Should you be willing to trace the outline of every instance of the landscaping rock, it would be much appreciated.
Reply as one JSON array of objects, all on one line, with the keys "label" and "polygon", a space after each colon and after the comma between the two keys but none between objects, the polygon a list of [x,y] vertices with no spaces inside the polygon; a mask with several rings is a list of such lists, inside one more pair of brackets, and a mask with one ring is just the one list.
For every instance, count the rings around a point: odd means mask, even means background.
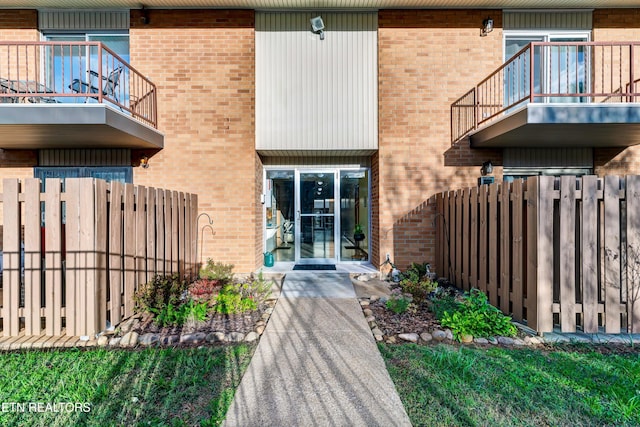
[{"label": "landscaping rock", "polygon": [[384,296],[381,296],[379,299],[380,302],[384,304],[388,301],[388,297]]},{"label": "landscaping rock", "polygon": [[494,337],[490,337],[492,338],[488,338],[488,342],[493,345],[497,345],[498,344],[498,340]]},{"label": "landscaping rock", "polygon": [[245,336],[244,341],[247,342],[253,342],[257,340],[258,340],[259,336],[256,332],[250,332]]},{"label": "landscaping rock", "polygon": [[101,347],[102,347],[106,346],[109,342],[109,337],[105,335],[101,335],[98,339],[97,341],[97,345]]},{"label": "landscaping rock", "polygon": [[420,333],[420,338],[425,342],[431,342],[433,339],[433,337],[431,333],[426,332],[421,334]]},{"label": "landscaping rock", "polygon": [[451,340],[455,339],[454,338],[452,331],[449,329],[445,329],[446,339]]},{"label": "landscaping rock", "polygon": [[359,302],[362,307],[368,307],[370,304],[371,303],[367,300],[363,300]]},{"label": "landscaping rock", "polygon": [[380,300],[380,296],[376,295],[372,295],[370,298],[370,302],[375,302],[379,300]]},{"label": "landscaping rock", "polygon": [[180,343],[189,344],[198,344],[204,342],[206,338],[206,334],[203,332],[195,332],[197,333],[186,334],[182,334],[180,337],[179,341]]},{"label": "landscaping rock", "polygon": [[377,327],[373,329],[372,328],[372,332],[374,336],[377,335],[383,336],[384,335],[382,331],[378,328]]},{"label": "landscaping rock", "polygon": [[383,340],[383,336],[381,335],[374,335],[375,340],[379,342],[381,342]]},{"label": "landscaping rock", "polygon": [[376,328],[377,327],[378,327],[377,323],[374,319],[374,321],[368,322],[369,327],[372,329]]},{"label": "landscaping rock", "polygon": [[463,343],[469,343],[473,342],[473,336],[468,334],[464,334],[460,336],[460,341]]},{"label": "landscaping rock", "polygon": [[364,319],[369,323],[373,322],[375,321],[375,317],[371,315],[369,316],[368,316]]},{"label": "landscaping rock", "polygon": [[397,342],[397,340],[395,336],[391,336],[387,338],[386,342],[390,344],[396,344]]},{"label": "landscaping rock", "polygon": [[109,340],[109,345],[112,346],[118,346],[120,343],[122,338],[120,337],[114,337]]},{"label": "landscaping rock", "polygon": [[128,333],[139,325],[140,321],[138,318],[132,317],[131,317],[119,325],[119,330],[120,328],[121,333],[126,335]]},{"label": "landscaping rock", "polygon": [[366,282],[370,280],[370,277],[368,276],[369,275],[363,274],[359,276],[358,275],[357,280],[364,282]]},{"label": "landscaping rock", "polygon": [[262,313],[261,319],[265,320],[263,321],[268,321],[270,317],[270,314],[268,313],[264,313],[263,315]]},{"label": "landscaping rock", "polygon": [[140,345],[147,346],[149,346],[158,343],[160,340],[160,335],[158,334],[150,333],[146,333],[139,337],[139,341]]},{"label": "landscaping rock", "polygon": [[206,337],[206,341],[209,342],[222,342],[226,341],[226,336],[224,332],[211,332],[213,333],[209,333]]},{"label": "landscaping rock", "polygon": [[418,334],[414,333],[405,333],[403,334],[398,335],[399,338],[405,341],[411,342],[416,344],[419,338]]},{"label": "landscaping rock", "polygon": [[180,335],[170,335],[166,336],[162,336],[158,342],[162,345],[173,345],[179,343],[180,339]]},{"label": "landscaping rock", "polygon": [[516,338],[513,340],[513,344],[516,346],[524,346],[525,344],[525,343],[522,339],[518,338]]},{"label": "landscaping rock", "polygon": [[540,339],[540,338],[533,336],[526,336],[524,339],[524,343],[532,346],[539,345],[543,342]]},{"label": "landscaping rock", "polygon": [[515,340],[509,337],[498,337],[497,339],[499,344],[506,345],[513,345]]},{"label": "landscaping rock", "polygon": [[133,331],[125,334],[122,338],[120,342],[120,346],[123,347],[132,347],[136,345],[138,340],[138,333]]},{"label": "landscaping rock", "polygon": [[267,307],[269,308],[266,308],[264,312],[268,314],[272,314],[272,313],[274,309],[271,307]]},{"label": "landscaping rock", "polygon": [[475,338],[474,341],[477,344],[482,344],[484,345],[489,343],[489,340],[485,338]]},{"label": "landscaping rock", "polygon": [[265,326],[266,324],[267,323],[263,320],[258,320],[255,325],[257,327],[261,326]]},{"label": "landscaping rock", "polygon": [[370,309],[365,309],[364,308],[363,313],[365,317],[371,316],[373,315],[373,311]]},{"label": "landscaping rock", "polygon": [[432,337],[437,341],[442,341],[446,339],[447,338],[447,334],[443,331],[438,329],[432,332]]},{"label": "landscaping rock", "polygon": [[262,335],[265,329],[265,326],[263,325],[261,326],[257,326],[255,329],[255,331],[258,335]]},{"label": "landscaping rock", "polygon": [[240,342],[244,341],[245,337],[245,334],[238,332],[230,332],[227,336],[227,341],[232,342]]}]

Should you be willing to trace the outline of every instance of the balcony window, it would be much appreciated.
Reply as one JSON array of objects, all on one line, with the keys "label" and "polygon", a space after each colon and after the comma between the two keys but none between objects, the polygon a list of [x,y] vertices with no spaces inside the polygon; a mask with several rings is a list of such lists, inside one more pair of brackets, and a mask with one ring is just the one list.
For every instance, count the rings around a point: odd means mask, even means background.
[{"label": "balcony window", "polygon": [[[101,64],[99,59],[98,46],[85,46],[76,44],[70,45],[56,45],[51,49],[47,49],[45,56],[45,67],[44,74],[46,86],[55,92],[67,92],[74,81],[81,82],[77,84],[76,89],[89,91],[93,88],[104,87],[97,80],[98,71],[101,66],[102,76],[107,77],[112,70],[119,68],[123,69],[125,64],[129,62],[129,35],[125,33],[104,34],[100,33],[83,33],[79,34],[45,34],[45,40],[55,42],[102,42],[122,60],[110,57],[106,61],[104,57]],[[117,83],[120,87],[118,92],[124,95],[119,101],[128,104],[129,95],[128,80],[125,76],[118,76]],[[58,102],[84,102],[89,99],[85,97],[74,98],[69,97],[59,99]]]}]

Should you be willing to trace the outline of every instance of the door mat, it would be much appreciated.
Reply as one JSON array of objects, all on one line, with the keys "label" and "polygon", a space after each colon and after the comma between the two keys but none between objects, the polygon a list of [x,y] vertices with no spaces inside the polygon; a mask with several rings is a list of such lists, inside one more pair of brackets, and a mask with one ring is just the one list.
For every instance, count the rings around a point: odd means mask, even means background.
[{"label": "door mat", "polygon": [[336,269],[335,265],[331,264],[296,264],[298,265],[294,265],[293,269],[294,271],[299,270],[309,271],[316,270],[336,270]]}]

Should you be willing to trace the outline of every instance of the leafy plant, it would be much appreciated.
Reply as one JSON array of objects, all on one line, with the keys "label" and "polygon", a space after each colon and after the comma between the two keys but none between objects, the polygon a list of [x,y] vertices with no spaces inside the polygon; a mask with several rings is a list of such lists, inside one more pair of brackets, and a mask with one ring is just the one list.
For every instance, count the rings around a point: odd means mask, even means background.
[{"label": "leafy plant", "polygon": [[439,298],[433,299],[430,308],[435,315],[438,320],[441,320],[446,312],[450,312],[457,311],[460,304],[453,295],[446,295]]},{"label": "leafy plant", "polygon": [[354,228],[354,235],[357,234],[363,234],[363,229],[361,225],[362,224],[356,224]]},{"label": "leafy plant", "polygon": [[151,281],[139,287],[134,296],[134,300],[139,310],[151,312],[161,310],[170,304],[175,305],[179,305],[185,298],[189,284],[186,280],[182,279],[176,274],[172,275],[155,275]]},{"label": "leafy plant", "polygon": [[464,302],[457,305],[457,309],[450,311],[445,311],[441,319],[441,324],[450,328],[455,337],[459,340],[462,335],[471,335],[475,337],[510,336],[515,336],[517,331],[516,327],[511,323],[511,319],[507,316],[503,315],[496,307],[491,306],[488,302],[486,295],[477,289],[472,289],[465,297]]},{"label": "leafy plant", "polygon": [[404,279],[400,281],[400,286],[405,293],[410,293],[417,304],[421,303],[426,300],[430,293],[434,291],[437,287],[437,284],[428,279],[423,278],[423,279],[417,281],[408,279]]},{"label": "leafy plant", "polygon": [[192,297],[197,300],[202,301],[207,301],[212,299],[217,293],[221,288],[221,281],[216,279],[198,279],[189,286],[189,292]]},{"label": "leafy plant", "polygon": [[206,265],[201,268],[199,276],[201,279],[205,279],[218,280],[222,283],[226,283],[230,282],[233,278],[233,271],[234,265],[230,264],[226,264],[219,262],[215,262],[210,258],[206,261]]},{"label": "leafy plant", "polygon": [[390,310],[397,314],[401,314],[405,312],[409,307],[413,299],[410,294],[403,293],[401,288],[396,288],[391,291],[389,298],[386,303],[386,307]]},{"label": "leafy plant", "polygon": [[156,315],[155,322],[162,327],[174,325],[183,325],[187,320],[192,319],[196,321],[205,321],[208,310],[208,306],[206,302],[197,302],[193,300],[191,300],[181,305],[177,306],[170,304],[161,309],[154,309],[153,311]]},{"label": "leafy plant", "polygon": [[241,294],[243,298],[248,298],[253,300],[258,305],[264,302],[271,294],[271,283],[263,278],[262,271],[256,276],[252,273],[247,279],[242,281],[237,284],[237,291]]},{"label": "leafy plant", "polygon": [[223,314],[234,314],[257,310],[257,303],[250,297],[244,297],[234,289],[228,286],[226,287],[219,293],[215,299],[215,304],[214,311]]}]

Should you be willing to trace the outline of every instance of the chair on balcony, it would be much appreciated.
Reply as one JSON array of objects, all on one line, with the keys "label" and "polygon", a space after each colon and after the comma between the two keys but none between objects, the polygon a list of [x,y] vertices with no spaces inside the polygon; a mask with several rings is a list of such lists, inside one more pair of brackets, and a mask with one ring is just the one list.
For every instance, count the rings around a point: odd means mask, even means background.
[{"label": "chair on balcony", "polygon": [[[117,67],[107,75],[102,77],[102,84],[98,81],[100,77],[98,73],[92,70],[89,71],[89,82],[86,82],[80,79],[74,79],[69,87],[73,92],[81,94],[97,94],[101,92],[102,95],[113,99],[118,103],[120,102],[117,89],[123,69],[122,67]],[[86,103],[88,98],[84,98]]]}]

